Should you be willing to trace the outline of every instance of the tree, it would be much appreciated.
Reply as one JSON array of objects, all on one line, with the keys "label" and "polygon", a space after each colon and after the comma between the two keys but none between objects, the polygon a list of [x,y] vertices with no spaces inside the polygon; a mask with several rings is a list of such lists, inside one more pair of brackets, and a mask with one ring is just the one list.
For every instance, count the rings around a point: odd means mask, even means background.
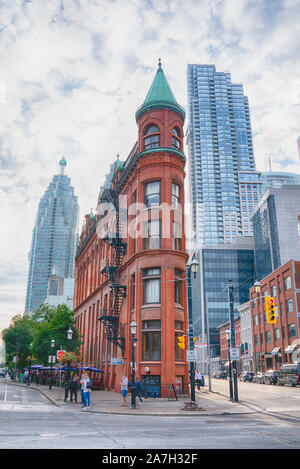
[{"label": "tree", "polygon": [[[57,307],[46,305],[42,305],[39,309],[30,316],[24,316],[18,315],[13,318],[9,327],[3,331],[3,337],[6,347],[6,362],[8,366],[13,367],[13,357],[17,355],[17,368],[21,369],[29,365],[30,361],[44,365],[48,365],[48,357],[53,351],[51,348],[51,340],[54,339],[56,346],[55,350],[61,347],[67,351],[68,347],[67,330],[71,327],[73,331],[73,337],[70,343],[70,351],[78,354],[81,343],[78,332],[75,326],[76,322],[73,311],[65,305],[58,305]],[[30,356],[35,359],[29,360]]]},{"label": "tree", "polygon": [[9,367],[13,367],[13,359],[15,355],[17,358],[17,366],[20,370],[25,367],[27,363],[27,359],[31,352],[30,349],[30,344],[32,343],[34,336],[34,326],[32,322],[28,316],[17,315],[11,319],[11,323],[9,327],[3,331],[2,336],[4,342],[6,347],[6,363]]},{"label": "tree", "polygon": [[70,350],[78,354],[81,343],[78,332],[75,326],[76,322],[73,311],[65,305],[59,305],[55,307],[47,305],[42,305],[37,312],[33,313],[32,320],[35,324],[35,334],[32,347],[33,354],[37,358],[39,362],[45,365],[48,363],[48,356],[52,354],[51,345],[51,340],[55,339],[56,349],[61,347],[67,351],[68,346],[67,331],[71,326],[73,332],[73,336],[70,342]]}]

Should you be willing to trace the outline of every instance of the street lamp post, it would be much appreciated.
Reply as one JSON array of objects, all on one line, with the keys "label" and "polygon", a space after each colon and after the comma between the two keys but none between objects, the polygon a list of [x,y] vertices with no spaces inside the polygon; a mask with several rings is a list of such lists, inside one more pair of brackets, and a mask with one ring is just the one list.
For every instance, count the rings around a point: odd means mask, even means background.
[{"label": "street lamp post", "polygon": [[[254,280],[250,277],[236,287],[234,289],[232,280],[228,280],[228,290],[229,312],[230,321],[231,341],[231,348],[234,349],[236,348],[235,334],[234,325],[234,295],[238,289],[250,280]],[[234,358],[232,367],[233,371],[234,395],[234,399],[237,403],[238,399],[238,393],[237,376],[237,372],[236,361]],[[257,294],[260,289],[260,284],[256,281],[254,286]]]},{"label": "street lamp post", "polygon": [[28,373],[29,371],[27,378],[27,386],[30,386],[30,373],[32,354],[32,342],[30,345],[29,363],[29,368]]},{"label": "street lamp post", "polygon": [[[233,348],[234,350],[236,345],[235,340],[234,319],[234,291],[233,284],[232,280],[229,280],[228,285],[229,310],[230,318],[231,343],[232,350]],[[237,403],[238,399],[237,376],[236,361],[236,360],[233,360],[233,367],[232,365],[233,371],[234,395],[234,399]]]},{"label": "street lamp post", "polygon": [[[199,264],[194,254],[192,260],[188,265],[187,263],[187,270],[186,268],[187,276],[188,303],[188,336],[189,350],[192,351],[194,350],[194,343],[193,339],[194,335],[193,327],[192,308],[192,296],[191,277],[191,273],[193,273],[195,279]],[[196,401],[195,396],[195,366],[193,361],[190,361],[190,377],[191,397],[191,401],[194,402]]]},{"label": "street lamp post", "polygon": [[233,400],[233,392],[232,373],[231,367],[230,348],[230,341],[231,333],[230,329],[226,329],[225,331],[225,335],[227,340],[228,350],[229,369],[229,386],[230,396],[230,400]]},{"label": "street lamp post", "polygon": [[[254,284],[256,296],[258,300],[258,305],[260,302],[261,285],[260,282],[256,280],[256,282]],[[257,368],[258,368],[260,372],[262,368],[261,365],[261,355],[259,355],[259,359],[258,364],[257,366],[257,355],[256,353],[255,362],[255,368],[257,372]]]},{"label": "street lamp post", "polygon": [[52,374],[53,366],[53,362],[55,358],[54,351],[55,344],[55,340],[53,338],[51,341],[51,347],[50,364],[51,368],[50,377],[49,390],[53,389],[52,388]]},{"label": "street lamp post", "polygon": [[133,319],[130,325],[132,340],[132,364],[131,385],[131,407],[132,409],[136,409],[136,394],[135,375],[135,349],[136,343],[138,339],[135,337],[137,328],[137,324],[136,323]]},{"label": "street lamp post", "polygon": [[[69,353],[71,349],[70,345],[72,338],[73,332],[71,328],[69,328],[69,330],[67,332],[67,338],[68,340],[67,349]],[[70,360],[68,360],[67,367],[67,382],[69,382],[70,376]]]}]

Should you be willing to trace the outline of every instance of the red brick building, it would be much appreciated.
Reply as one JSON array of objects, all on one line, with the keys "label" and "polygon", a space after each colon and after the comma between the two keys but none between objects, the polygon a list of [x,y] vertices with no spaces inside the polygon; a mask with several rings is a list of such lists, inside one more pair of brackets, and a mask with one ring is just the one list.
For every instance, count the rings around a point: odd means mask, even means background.
[{"label": "red brick building", "polygon": [[[230,323],[229,321],[219,326],[220,346],[220,363],[222,367],[229,368],[229,359],[228,340],[225,331],[229,329],[230,331]],[[240,351],[241,343],[241,328],[240,319],[239,317],[234,320],[235,341],[235,345]],[[239,372],[239,365],[236,370]],[[231,343],[230,346],[231,348]]]},{"label": "red brick building", "polygon": [[[273,272],[260,282],[260,293],[258,296],[254,287],[250,289],[250,298],[252,322],[253,347],[254,371],[265,371],[269,369],[278,370],[283,363],[290,363],[299,359],[299,323],[300,301],[300,262],[291,260]],[[269,296],[274,297],[276,308],[276,324],[268,324],[266,320],[266,310],[264,296]]]},{"label": "red brick building", "polygon": [[137,141],[127,159],[122,162],[118,159],[112,166],[105,185],[99,194],[97,215],[86,215],[76,256],[75,289],[74,303],[78,327],[84,343],[82,350],[84,364],[98,366],[104,370],[104,386],[119,391],[122,372],[126,372],[129,379],[131,375],[131,355],[132,345],[130,327],[133,318],[137,324],[137,342],[135,350],[136,373],[143,383],[145,391],[163,397],[168,396],[171,383],[187,390],[188,381],[188,366],[185,360],[185,354],[177,345],[176,336],[187,334],[187,300],[185,267],[188,259],[185,246],[184,223],[184,199],[185,157],[183,151],[183,127],[185,116],[184,110],[177,103],[159,63],[156,75],[143,104],[136,112],[138,131]]}]

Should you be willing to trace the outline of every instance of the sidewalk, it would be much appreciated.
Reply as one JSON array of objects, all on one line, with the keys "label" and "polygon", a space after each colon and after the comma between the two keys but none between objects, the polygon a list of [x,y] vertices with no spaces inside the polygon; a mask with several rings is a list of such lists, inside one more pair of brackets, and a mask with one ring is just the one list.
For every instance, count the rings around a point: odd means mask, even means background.
[{"label": "sidewalk", "polygon": [[[77,395],[78,401],[76,405],[74,402],[64,402],[64,390],[53,386],[50,391],[48,386],[44,385],[30,385],[30,388],[37,390],[47,397],[53,404],[66,410],[82,412],[94,412],[108,414],[129,415],[174,416],[219,416],[229,414],[246,414],[259,412],[262,410],[246,402],[232,402],[225,396],[217,393],[209,392],[207,387],[200,391],[196,390],[196,400],[198,405],[201,410],[184,411],[184,402],[191,399],[188,397],[180,398],[177,402],[175,398],[166,399],[168,398],[145,398],[141,404],[138,398],[136,400],[136,409],[131,409],[131,394],[128,394],[128,406],[123,408],[122,404],[123,400],[121,394],[113,391],[103,391],[93,390],[91,393],[91,408],[85,411],[81,409],[81,397],[79,391]],[[21,384],[10,382],[10,384],[29,388],[25,384]]]}]

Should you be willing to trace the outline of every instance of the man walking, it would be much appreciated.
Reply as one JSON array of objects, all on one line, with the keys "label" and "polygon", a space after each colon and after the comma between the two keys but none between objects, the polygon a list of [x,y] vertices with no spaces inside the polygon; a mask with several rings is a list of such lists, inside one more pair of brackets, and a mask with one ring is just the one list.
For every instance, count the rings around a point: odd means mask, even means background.
[{"label": "man walking", "polygon": [[141,396],[140,391],[141,393],[141,384],[138,377],[136,377],[136,384],[135,382],[136,390],[136,395],[139,399],[141,404],[143,402]]},{"label": "man walking", "polygon": [[127,406],[127,402],[128,384],[128,379],[126,374],[125,372],[122,374],[121,389],[123,399],[123,403],[122,406]]}]

